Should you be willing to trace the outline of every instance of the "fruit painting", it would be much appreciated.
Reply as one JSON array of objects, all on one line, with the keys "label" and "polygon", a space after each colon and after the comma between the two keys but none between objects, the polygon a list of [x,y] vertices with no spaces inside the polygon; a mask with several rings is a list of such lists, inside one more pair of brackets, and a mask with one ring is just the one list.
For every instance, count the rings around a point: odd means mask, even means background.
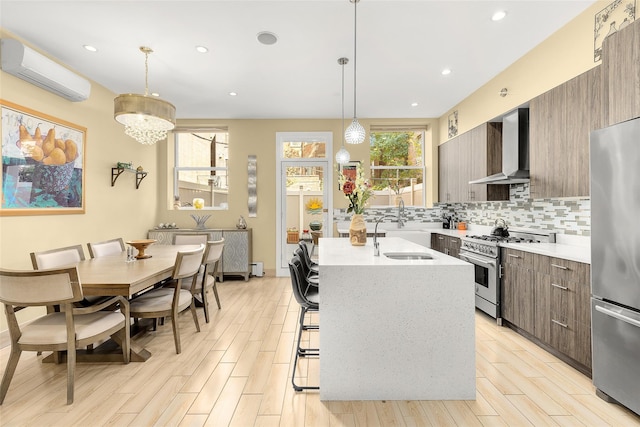
[{"label": "fruit painting", "polygon": [[0,215],[71,214],[84,213],[84,180],[85,174],[84,159],[86,128],[17,105],[0,99],[1,117],[2,171]]}]

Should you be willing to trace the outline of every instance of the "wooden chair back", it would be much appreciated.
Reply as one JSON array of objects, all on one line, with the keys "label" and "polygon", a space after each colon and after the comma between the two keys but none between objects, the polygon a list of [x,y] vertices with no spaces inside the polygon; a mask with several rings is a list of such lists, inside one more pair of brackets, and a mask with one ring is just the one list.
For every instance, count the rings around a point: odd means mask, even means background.
[{"label": "wooden chair back", "polygon": [[117,238],[113,239],[100,242],[91,243],[87,243],[87,247],[91,258],[95,258],[104,256],[117,254],[125,251],[125,246],[124,242],[122,238]]},{"label": "wooden chair back", "polygon": [[75,245],[61,248],[38,252],[32,252],[30,255],[34,270],[48,269],[77,264],[80,261],[85,260],[84,252],[81,245]]},{"label": "wooden chair back", "polygon": [[208,241],[203,255],[203,259],[202,263],[205,267],[204,274],[213,274],[215,275],[218,264],[222,256],[224,247],[224,237],[220,240],[214,241]]},{"label": "wooden chair back", "polygon": [[193,276],[195,280],[202,264],[203,254],[206,247],[202,244],[198,249],[187,251],[182,251],[178,252],[172,275],[173,279],[177,280]]},{"label": "wooden chair back", "polygon": [[2,280],[2,286],[0,286],[0,301],[6,305],[21,306],[45,306],[69,303],[82,300],[83,296],[78,274],[77,267],[69,267],[44,270],[22,271],[0,270],[0,276]]}]

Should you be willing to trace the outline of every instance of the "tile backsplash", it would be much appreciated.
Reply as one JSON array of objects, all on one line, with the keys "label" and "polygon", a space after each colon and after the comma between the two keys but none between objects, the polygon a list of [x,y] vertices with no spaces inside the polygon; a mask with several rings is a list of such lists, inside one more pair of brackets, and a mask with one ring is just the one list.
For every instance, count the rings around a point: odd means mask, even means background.
[{"label": "tile backsplash", "polygon": [[[436,204],[433,208],[405,207],[405,220],[413,222],[440,222],[443,215],[453,215],[456,220],[478,225],[493,226],[496,219],[501,218],[505,220],[510,227],[550,230],[569,235],[590,236],[591,224],[590,197],[551,199],[529,199],[529,184],[510,185],[510,201],[488,202],[447,203]],[[372,207],[365,210],[365,219],[371,222],[382,215],[389,216],[384,222],[392,222],[397,213],[397,207]],[[335,221],[348,221],[350,217],[343,208],[339,213],[334,215]]]}]

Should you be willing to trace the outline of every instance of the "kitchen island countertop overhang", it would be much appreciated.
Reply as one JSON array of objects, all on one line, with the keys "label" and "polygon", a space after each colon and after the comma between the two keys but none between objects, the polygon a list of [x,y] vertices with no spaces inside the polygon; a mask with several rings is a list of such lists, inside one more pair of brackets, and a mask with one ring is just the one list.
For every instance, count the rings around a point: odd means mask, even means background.
[{"label": "kitchen island countertop overhang", "polygon": [[[346,238],[321,238],[319,244],[320,284],[320,400],[475,400],[475,309],[473,265],[400,238],[380,238],[380,256],[373,256],[373,240],[368,238],[366,246],[353,247]],[[422,260],[398,260],[385,257],[386,252],[417,252],[429,254],[434,259]]]}]

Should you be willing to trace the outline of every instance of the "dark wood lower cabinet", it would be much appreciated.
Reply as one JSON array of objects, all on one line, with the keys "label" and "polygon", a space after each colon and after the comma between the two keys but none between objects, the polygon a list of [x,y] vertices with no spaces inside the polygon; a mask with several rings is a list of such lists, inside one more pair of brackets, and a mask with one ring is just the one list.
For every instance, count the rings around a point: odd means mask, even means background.
[{"label": "dark wood lower cabinet", "polygon": [[461,244],[461,239],[459,238],[441,234],[435,233],[431,233],[431,249],[438,251],[457,258],[459,257],[459,255]]},{"label": "dark wood lower cabinet", "polygon": [[504,248],[502,260],[503,271],[502,284],[502,317],[519,331],[586,374],[590,374],[591,366],[590,289],[589,274],[591,267],[587,264],[534,254],[529,254]]},{"label": "dark wood lower cabinet", "polygon": [[532,254],[511,249],[503,250],[502,277],[502,317],[527,332],[533,334],[534,328],[534,298],[533,265],[530,260]]}]

